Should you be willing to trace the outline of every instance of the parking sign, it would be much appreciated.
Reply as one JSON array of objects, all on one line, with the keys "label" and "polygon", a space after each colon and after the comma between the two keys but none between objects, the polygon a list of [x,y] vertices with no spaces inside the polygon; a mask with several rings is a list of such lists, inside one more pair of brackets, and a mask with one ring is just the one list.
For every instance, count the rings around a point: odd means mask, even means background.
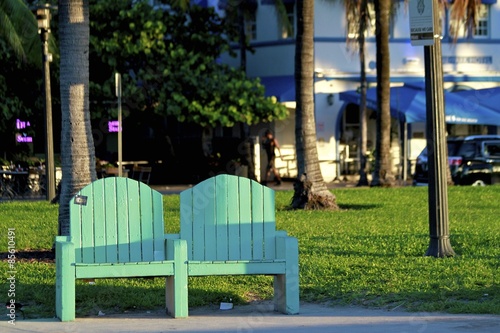
[{"label": "parking sign", "polygon": [[433,12],[434,0],[409,0],[410,26],[410,36],[412,46],[434,45],[434,38],[435,32]]}]

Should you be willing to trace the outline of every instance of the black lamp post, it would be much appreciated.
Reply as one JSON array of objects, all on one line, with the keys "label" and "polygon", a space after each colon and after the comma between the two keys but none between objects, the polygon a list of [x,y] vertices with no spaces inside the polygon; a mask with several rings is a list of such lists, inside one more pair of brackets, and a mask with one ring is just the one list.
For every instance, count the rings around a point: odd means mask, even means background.
[{"label": "black lamp post", "polygon": [[51,88],[50,79],[50,68],[49,66],[52,56],[49,52],[48,46],[48,42],[50,31],[50,7],[47,3],[45,6],[38,7],[36,10],[36,16],[38,24],[38,31],[40,35],[42,43],[43,59],[44,90],[45,98],[45,123],[46,137],[45,141],[46,173],[46,199],[50,200],[55,197],[56,193],[55,188],[55,173],[54,160],[53,139],[52,116]]},{"label": "black lamp post", "polygon": [[[426,102],[426,118],[427,144],[429,171],[428,169],[429,179],[428,194],[430,243],[425,255],[437,257],[448,257],[456,255],[449,240],[448,199],[446,169],[448,165],[446,150],[447,149],[445,125],[445,107],[443,87],[442,56],[440,34],[434,35],[434,45],[424,46],[425,68]],[[434,7],[433,15],[434,25],[440,32],[440,25],[436,0],[432,0]]]}]

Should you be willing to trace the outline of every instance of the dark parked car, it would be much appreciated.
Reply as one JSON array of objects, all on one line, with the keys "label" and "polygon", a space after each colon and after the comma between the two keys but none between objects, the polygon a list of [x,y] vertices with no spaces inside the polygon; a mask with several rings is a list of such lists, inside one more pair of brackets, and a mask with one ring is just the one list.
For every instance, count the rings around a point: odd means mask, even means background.
[{"label": "dark parked car", "polygon": [[[460,185],[483,185],[500,183],[500,135],[476,135],[463,138],[450,138],[447,140],[448,148],[448,159],[452,178],[455,184]],[[413,183],[414,185],[427,184],[428,180],[428,164],[427,151],[426,147],[417,158]]]},{"label": "dark parked car", "polygon": [[[426,146],[416,159],[415,172],[413,179],[413,184],[417,185],[428,184],[428,163],[427,148]],[[464,139],[462,138],[448,138],[447,142],[448,156],[448,160],[452,176],[453,177],[462,161],[461,157],[456,155],[460,146]]]}]

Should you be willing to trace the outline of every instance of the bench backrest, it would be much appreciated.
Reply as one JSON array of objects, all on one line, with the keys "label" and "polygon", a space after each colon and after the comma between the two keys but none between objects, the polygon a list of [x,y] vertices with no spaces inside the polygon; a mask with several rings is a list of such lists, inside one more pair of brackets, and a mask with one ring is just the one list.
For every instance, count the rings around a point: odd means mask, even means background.
[{"label": "bench backrest", "polygon": [[188,249],[188,259],[195,261],[255,260],[275,259],[276,255],[275,246],[276,227],[275,222],[275,201],[274,190],[249,179],[230,175],[218,175],[202,182],[190,189],[181,192],[180,197],[181,230],[179,236],[187,241]]},{"label": "bench backrest", "polygon": [[75,247],[76,263],[119,263],[153,261],[164,260],[164,238],[163,203],[161,194],[144,184],[131,179],[119,177],[110,177],[104,179],[100,179],[90,184],[77,193],[70,202],[70,234]]}]

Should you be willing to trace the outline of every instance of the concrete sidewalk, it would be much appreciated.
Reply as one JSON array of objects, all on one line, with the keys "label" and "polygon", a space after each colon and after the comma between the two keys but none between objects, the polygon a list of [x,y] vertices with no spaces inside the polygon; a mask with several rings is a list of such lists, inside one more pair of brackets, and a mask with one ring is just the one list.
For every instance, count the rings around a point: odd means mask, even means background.
[{"label": "concrete sidewalk", "polygon": [[159,313],[135,313],[87,318],[79,318],[75,321],[62,323],[55,319],[25,320],[17,320],[15,326],[3,321],[0,326],[0,332],[48,332],[52,333],[59,332],[159,332],[268,332],[278,333],[299,332],[314,333],[318,332],[381,333],[425,332],[454,333],[466,332],[473,333],[500,333],[500,316],[488,315],[456,315],[436,313],[413,313],[397,311],[378,310],[355,307],[330,307],[317,304],[301,304],[301,311],[300,315],[288,316],[274,312],[271,302],[259,302],[251,305],[237,306],[231,310],[223,311],[216,308],[199,308],[191,310],[189,318],[181,319],[166,318]]}]

